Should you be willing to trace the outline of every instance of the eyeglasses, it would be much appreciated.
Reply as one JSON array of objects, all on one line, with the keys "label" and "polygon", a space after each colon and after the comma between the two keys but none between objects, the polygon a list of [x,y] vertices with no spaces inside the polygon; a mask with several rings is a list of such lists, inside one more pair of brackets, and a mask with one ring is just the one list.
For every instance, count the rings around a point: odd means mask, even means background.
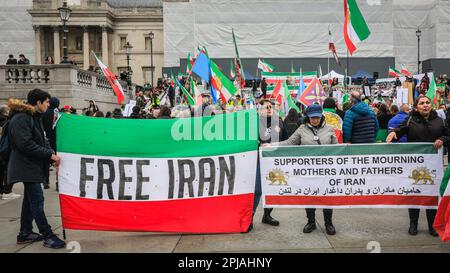
[{"label": "eyeglasses", "polygon": [[268,105],[269,106],[262,106],[262,109],[268,109],[266,110],[272,109],[272,106]]}]

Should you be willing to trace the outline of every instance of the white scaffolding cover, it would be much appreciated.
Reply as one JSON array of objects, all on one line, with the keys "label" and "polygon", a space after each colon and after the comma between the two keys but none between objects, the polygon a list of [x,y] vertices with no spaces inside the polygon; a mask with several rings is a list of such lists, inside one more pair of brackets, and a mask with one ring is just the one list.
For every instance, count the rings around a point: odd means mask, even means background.
[{"label": "white scaffolding cover", "polygon": [[32,27],[32,20],[31,16],[27,11],[27,9],[31,9],[33,5],[31,0],[16,0],[12,1],[8,0],[0,0],[0,60],[1,64],[5,64],[9,54],[13,54],[16,59],[18,59],[18,55],[22,53],[29,59],[32,64],[34,63],[34,31]]},{"label": "white scaffolding cover", "polygon": [[[198,45],[205,45],[213,58],[230,58],[235,56],[230,28],[234,27],[241,58],[288,58],[331,57],[328,47],[328,26],[331,29],[339,56],[343,57],[347,54],[343,36],[343,1],[329,0],[279,0],[192,0],[188,2],[176,3],[164,2],[164,31],[165,35],[164,50],[165,66],[179,66],[179,58],[185,58],[188,52],[194,53]],[[359,45],[354,57],[396,57],[397,67],[402,63],[409,69],[413,71],[417,70],[417,39],[415,32],[419,25],[422,31],[421,59],[450,57],[450,1],[446,0],[356,0],[372,34],[370,37]]]}]

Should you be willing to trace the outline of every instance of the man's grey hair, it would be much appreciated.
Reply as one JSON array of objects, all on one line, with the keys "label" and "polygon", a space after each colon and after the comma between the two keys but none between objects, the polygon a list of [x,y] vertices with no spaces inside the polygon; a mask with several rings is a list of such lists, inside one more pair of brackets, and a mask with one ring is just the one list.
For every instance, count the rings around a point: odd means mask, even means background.
[{"label": "man's grey hair", "polygon": [[9,107],[6,105],[0,105],[0,114],[3,114],[3,116],[8,109],[9,111]]},{"label": "man's grey hair", "polygon": [[400,108],[401,111],[404,112],[409,112],[411,107],[410,106],[409,104],[402,104]]}]

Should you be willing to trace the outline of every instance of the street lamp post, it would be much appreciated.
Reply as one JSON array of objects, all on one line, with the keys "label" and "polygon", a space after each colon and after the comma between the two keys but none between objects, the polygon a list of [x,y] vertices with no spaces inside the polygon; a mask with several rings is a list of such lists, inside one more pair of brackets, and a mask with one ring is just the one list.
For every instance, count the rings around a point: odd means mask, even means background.
[{"label": "street lamp post", "polygon": [[151,68],[150,66],[151,74],[151,86],[154,87],[154,71],[155,69],[153,63],[153,44],[152,42],[154,38],[154,33],[152,32],[149,33],[150,45],[151,62]]},{"label": "street lamp post", "polygon": [[131,86],[131,79],[132,71],[130,65],[130,52],[133,47],[128,41],[124,47],[126,51],[127,65],[127,88],[130,94],[131,90],[130,88]]},{"label": "street lamp post", "polygon": [[419,27],[416,32],[416,34],[418,41],[418,67],[417,71],[419,71],[416,73],[420,74],[420,43],[421,31]]},{"label": "street lamp post", "polygon": [[60,14],[60,18],[62,22],[63,26],[63,61],[60,63],[70,63],[68,60],[67,38],[68,29],[66,25],[69,19],[71,11],[73,11],[67,6],[67,2],[64,2],[62,7],[58,8],[58,10]]}]

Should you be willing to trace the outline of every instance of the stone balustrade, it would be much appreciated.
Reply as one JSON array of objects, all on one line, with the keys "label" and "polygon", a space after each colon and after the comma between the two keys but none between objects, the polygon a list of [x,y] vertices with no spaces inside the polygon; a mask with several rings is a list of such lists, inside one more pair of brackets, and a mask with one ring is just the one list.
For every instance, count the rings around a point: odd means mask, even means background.
[{"label": "stone balustrade", "polygon": [[[56,65],[0,65],[0,103],[5,103],[11,97],[25,99],[29,91],[35,88],[42,89],[59,98],[62,105],[70,105],[78,109],[86,108],[90,99],[95,100],[102,111],[110,111],[117,107],[117,99],[107,79],[101,74],[89,71],[82,70],[73,65],[67,64],[58,64]],[[127,84],[121,83],[125,92]],[[133,86],[130,90],[134,90]]]}]

